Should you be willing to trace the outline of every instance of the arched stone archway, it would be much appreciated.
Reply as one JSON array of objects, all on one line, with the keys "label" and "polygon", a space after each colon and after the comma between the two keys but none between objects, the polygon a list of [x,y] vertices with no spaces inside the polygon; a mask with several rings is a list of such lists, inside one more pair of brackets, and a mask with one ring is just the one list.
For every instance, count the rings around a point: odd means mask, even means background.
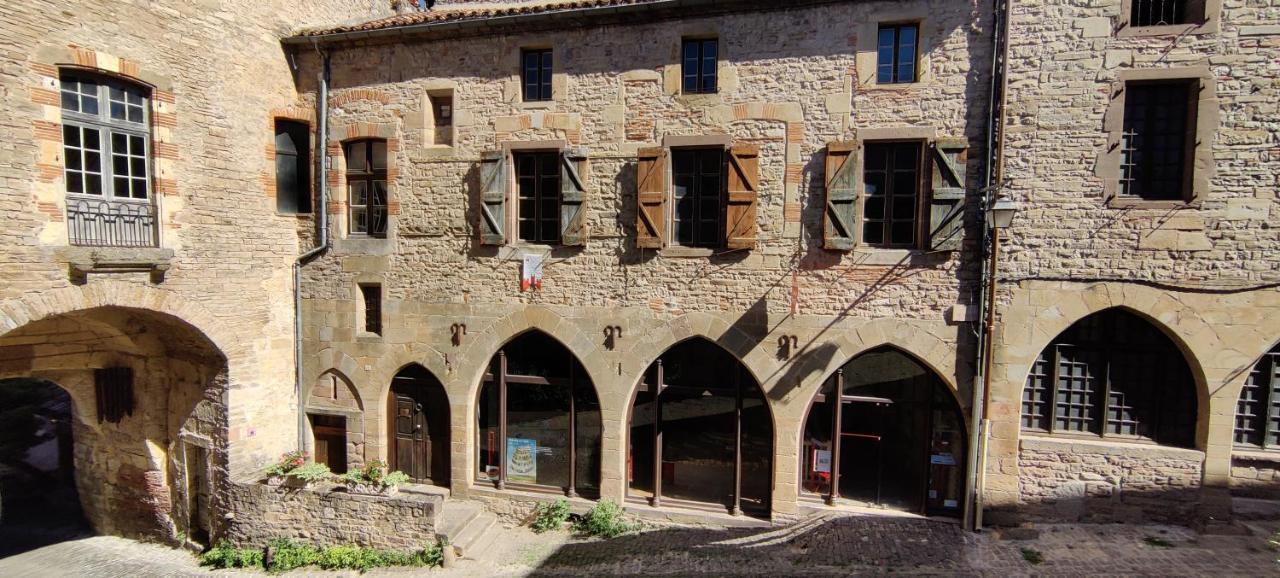
[{"label": "arched stone archway", "polygon": [[310,432],[312,453],[316,462],[325,464],[335,473],[345,473],[348,469],[361,467],[365,459],[366,435],[364,420],[365,405],[356,387],[341,370],[331,369],[321,374],[308,390],[305,408],[307,416],[307,425]]},{"label": "arched stone archway", "polygon": [[[20,376],[51,380],[66,389],[73,401],[74,458],[77,490],[86,517],[96,532],[168,540],[183,536],[200,543],[215,532],[216,511],[224,509],[215,490],[226,471],[227,419],[224,399],[229,361],[208,335],[184,320],[167,312],[114,305],[99,305],[85,310],[69,310],[66,305],[43,307],[33,320],[0,335],[0,377]],[[80,294],[88,302],[112,301],[97,290]],[[137,293],[138,301],[148,302],[149,291]]]},{"label": "arched stone archway", "polygon": [[401,471],[421,482],[446,487],[450,486],[451,440],[450,408],[448,396],[439,379],[425,367],[411,362],[399,370],[391,381],[386,402],[388,462],[393,470]]},{"label": "arched stone archway", "polygon": [[656,358],[635,388],[628,421],[627,498],[647,502],[657,507],[666,502],[693,507],[724,507],[732,514],[747,513],[766,517],[770,515],[773,485],[774,428],[772,410],[756,377],[736,355],[704,337],[691,337],[672,346]]},{"label": "arched stone archway", "polygon": [[835,370],[812,398],[802,431],[800,483],[802,498],[831,504],[841,501],[925,513],[958,516],[962,505],[967,441],[965,422],[953,388],[936,371],[915,356],[895,346],[883,345],[862,351]]}]

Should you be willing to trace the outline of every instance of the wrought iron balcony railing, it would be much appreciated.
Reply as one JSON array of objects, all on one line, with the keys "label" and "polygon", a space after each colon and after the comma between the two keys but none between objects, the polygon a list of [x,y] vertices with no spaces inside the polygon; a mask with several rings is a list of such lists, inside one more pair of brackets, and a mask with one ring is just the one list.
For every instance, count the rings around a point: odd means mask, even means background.
[{"label": "wrought iron balcony railing", "polygon": [[157,243],[155,206],[150,202],[116,202],[92,199],[67,199],[67,212],[70,243],[79,246],[122,247],[156,247]]}]

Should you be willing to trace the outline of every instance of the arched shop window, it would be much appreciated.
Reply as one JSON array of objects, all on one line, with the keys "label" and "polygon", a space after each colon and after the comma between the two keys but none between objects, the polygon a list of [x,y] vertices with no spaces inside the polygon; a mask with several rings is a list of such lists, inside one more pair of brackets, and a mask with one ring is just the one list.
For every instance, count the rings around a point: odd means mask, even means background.
[{"label": "arched shop window", "polygon": [[966,436],[963,418],[952,392],[932,370],[896,348],[882,347],[866,352],[847,362],[824,383],[808,411],[802,443],[802,498],[888,507],[901,510],[958,516],[962,507],[966,451]]},{"label": "arched shop window", "polygon": [[631,410],[628,461],[629,499],[646,500],[655,506],[667,503],[710,508],[768,516],[772,484],[773,424],[768,405],[758,383],[737,358],[712,342],[697,337],[670,348],[646,371]]},{"label": "arched shop window", "polygon": [[500,489],[508,487],[598,497],[601,447],[601,423],[598,399],[591,380],[579,362],[567,348],[544,333],[532,331],[513,339],[493,357],[484,378],[478,409],[478,476],[481,481],[491,482]]},{"label": "arched shop window", "polygon": [[1234,441],[1237,446],[1260,449],[1280,449],[1280,344],[1260,358],[1248,376],[1239,398],[1234,433]]},{"label": "arched shop window", "polygon": [[1024,431],[1127,440],[1153,441],[1160,444],[1187,447],[1193,446],[1196,423],[1196,400],[1193,380],[1186,360],[1172,341],[1153,325],[1136,315],[1120,309],[1109,309],[1082,319],[1055,338],[1038,356],[1026,380],[1022,403],[1022,427]]}]

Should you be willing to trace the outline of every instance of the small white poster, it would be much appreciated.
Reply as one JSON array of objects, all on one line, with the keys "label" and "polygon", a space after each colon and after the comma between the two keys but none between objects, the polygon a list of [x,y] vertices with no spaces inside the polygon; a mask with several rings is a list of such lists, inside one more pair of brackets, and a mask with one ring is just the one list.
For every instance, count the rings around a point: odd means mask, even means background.
[{"label": "small white poster", "polygon": [[521,287],[521,291],[539,290],[541,289],[543,274],[543,256],[539,254],[527,254],[523,256]]},{"label": "small white poster", "polygon": [[507,466],[506,477],[508,481],[537,483],[537,457],[538,449],[536,439],[507,438],[506,468]]},{"label": "small white poster", "polygon": [[830,473],[831,469],[831,452],[827,450],[814,449],[813,466],[814,472],[825,473]]}]

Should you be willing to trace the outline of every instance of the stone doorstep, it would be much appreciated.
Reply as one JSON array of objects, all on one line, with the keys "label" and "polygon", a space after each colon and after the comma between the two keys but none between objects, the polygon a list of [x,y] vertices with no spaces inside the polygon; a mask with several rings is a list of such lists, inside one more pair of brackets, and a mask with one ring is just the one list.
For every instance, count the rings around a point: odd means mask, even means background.
[{"label": "stone doorstep", "polygon": [[735,516],[729,514],[695,509],[668,506],[654,507],[648,505],[624,501],[622,505],[624,512],[642,520],[679,525],[707,527],[754,528],[769,528],[774,527],[774,523],[769,520],[763,520],[745,515]]}]

